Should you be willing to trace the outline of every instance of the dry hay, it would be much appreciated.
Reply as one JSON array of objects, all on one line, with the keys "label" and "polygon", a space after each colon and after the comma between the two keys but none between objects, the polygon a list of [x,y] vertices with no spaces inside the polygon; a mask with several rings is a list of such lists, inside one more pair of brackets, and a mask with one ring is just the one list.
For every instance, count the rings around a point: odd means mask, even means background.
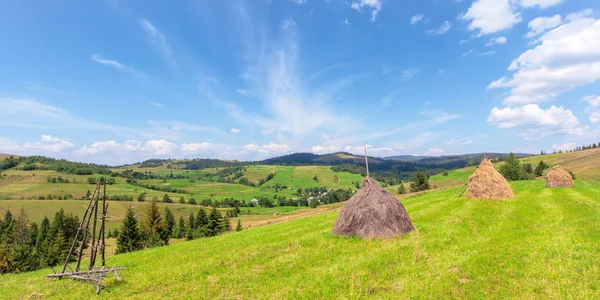
[{"label": "dry hay", "polygon": [[366,238],[390,238],[408,233],[415,229],[404,207],[397,198],[384,189],[372,178],[367,177],[363,179],[362,188],[345,203],[340,212],[331,233],[346,236],[354,236]]},{"label": "dry hay", "polygon": [[573,187],[573,179],[569,172],[560,166],[558,165],[553,167],[547,172],[546,177],[546,187]]},{"label": "dry hay", "polygon": [[466,190],[466,197],[469,198],[492,199],[497,199],[510,198],[514,197],[513,191],[505,178],[498,172],[497,172],[490,160],[484,159],[474,173],[469,179]]}]

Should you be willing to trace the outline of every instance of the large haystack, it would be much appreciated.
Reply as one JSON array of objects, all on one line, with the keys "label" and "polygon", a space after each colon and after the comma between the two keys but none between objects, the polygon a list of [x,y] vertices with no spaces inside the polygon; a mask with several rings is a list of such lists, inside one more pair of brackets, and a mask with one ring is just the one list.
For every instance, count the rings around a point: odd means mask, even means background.
[{"label": "large haystack", "polygon": [[488,160],[484,159],[478,168],[469,179],[466,190],[466,197],[469,198],[496,199],[510,198],[514,197],[513,191],[507,181],[500,173],[496,171],[492,163]]},{"label": "large haystack", "polygon": [[547,172],[546,177],[546,187],[573,187],[573,179],[569,172],[560,166],[559,165],[553,167]]},{"label": "large haystack", "polygon": [[408,233],[415,229],[403,205],[397,199],[384,189],[372,178],[364,178],[362,187],[353,197],[348,200],[342,208],[338,216],[332,231],[335,235],[354,236],[368,238],[390,238]]}]

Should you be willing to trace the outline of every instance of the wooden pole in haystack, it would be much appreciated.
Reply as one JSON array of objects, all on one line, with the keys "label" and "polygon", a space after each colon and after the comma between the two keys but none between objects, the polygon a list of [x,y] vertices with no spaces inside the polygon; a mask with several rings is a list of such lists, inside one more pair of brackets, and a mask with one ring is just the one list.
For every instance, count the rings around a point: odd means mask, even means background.
[{"label": "wooden pole in haystack", "polygon": [[365,156],[366,172],[367,176],[365,177],[369,177],[369,171],[367,155],[367,145],[365,141],[364,146]]}]

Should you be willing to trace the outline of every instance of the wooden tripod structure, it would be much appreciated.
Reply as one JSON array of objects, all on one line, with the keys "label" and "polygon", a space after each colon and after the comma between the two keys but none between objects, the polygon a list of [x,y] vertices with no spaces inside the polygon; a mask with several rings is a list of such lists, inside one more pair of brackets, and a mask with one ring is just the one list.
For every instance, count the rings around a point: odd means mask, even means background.
[{"label": "wooden tripod structure", "polygon": [[[105,227],[108,204],[106,201],[106,183],[102,184],[100,179],[98,180],[94,191],[75,236],[61,271],[62,272],[48,275],[46,277],[62,279],[64,277],[88,282],[96,286],[96,293],[100,293],[102,278],[108,274],[112,273],[119,279],[117,271],[125,268],[106,268],[105,249],[106,245],[105,240]],[[90,223],[92,221],[92,231],[89,235],[91,237],[89,261],[87,270],[81,270],[81,265],[83,258],[83,252],[88,236]],[[77,255],[77,262],[74,271],[69,264],[73,255]],[[101,263],[101,267],[95,270],[96,261],[100,253]],[[78,241],[81,243],[76,251]],[[99,208],[101,215],[99,219],[98,212]],[[103,193],[100,197],[102,186],[103,188]]]}]

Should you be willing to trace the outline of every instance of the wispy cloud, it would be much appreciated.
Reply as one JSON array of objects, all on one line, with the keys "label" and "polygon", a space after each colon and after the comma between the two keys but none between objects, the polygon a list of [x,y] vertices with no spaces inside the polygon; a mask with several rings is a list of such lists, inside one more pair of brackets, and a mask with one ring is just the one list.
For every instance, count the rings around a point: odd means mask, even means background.
[{"label": "wispy cloud", "polygon": [[171,46],[168,43],[166,38],[164,34],[159,30],[149,21],[143,18],[139,19],[139,23],[144,32],[145,32],[151,43],[163,56],[166,61],[172,66],[176,64]]},{"label": "wispy cloud", "polygon": [[366,8],[371,9],[371,21],[375,22],[378,14],[381,11],[382,7],[382,1],[380,0],[357,0],[351,4],[351,8],[352,8],[360,12],[362,9]]},{"label": "wispy cloud", "polygon": [[411,18],[410,23],[413,25],[417,24],[423,20],[425,16],[423,14],[419,14],[417,15],[413,15]]},{"label": "wispy cloud", "polygon": [[447,33],[452,27],[452,22],[449,21],[445,21],[439,28],[427,30],[425,33],[431,35],[442,35]]},{"label": "wispy cloud", "polygon": [[164,105],[160,103],[156,102],[152,101],[154,102],[150,102],[151,105],[159,108],[164,108]]},{"label": "wispy cloud", "polygon": [[114,132],[119,135],[131,135],[148,137],[152,135],[147,132],[126,127],[117,126],[94,121],[88,119],[78,114],[75,114],[65,109],[55,106],[28,99],[0,98],[0,125],[7,127],[32,128],[47,129],[54,128],[56,129],[73,128],[73,124],[77,124],[76,129],[85,129]]},{"label": "wispy cloud", "polygon": [[140,77],[144,77],[148,76],[144,73],[133,68],[126,66],[118,61],[104,58],[99,55],[95,54],[91,55],[90,59],[100,64],[111,66],[119,70],[130,73],[136,76]]}]

